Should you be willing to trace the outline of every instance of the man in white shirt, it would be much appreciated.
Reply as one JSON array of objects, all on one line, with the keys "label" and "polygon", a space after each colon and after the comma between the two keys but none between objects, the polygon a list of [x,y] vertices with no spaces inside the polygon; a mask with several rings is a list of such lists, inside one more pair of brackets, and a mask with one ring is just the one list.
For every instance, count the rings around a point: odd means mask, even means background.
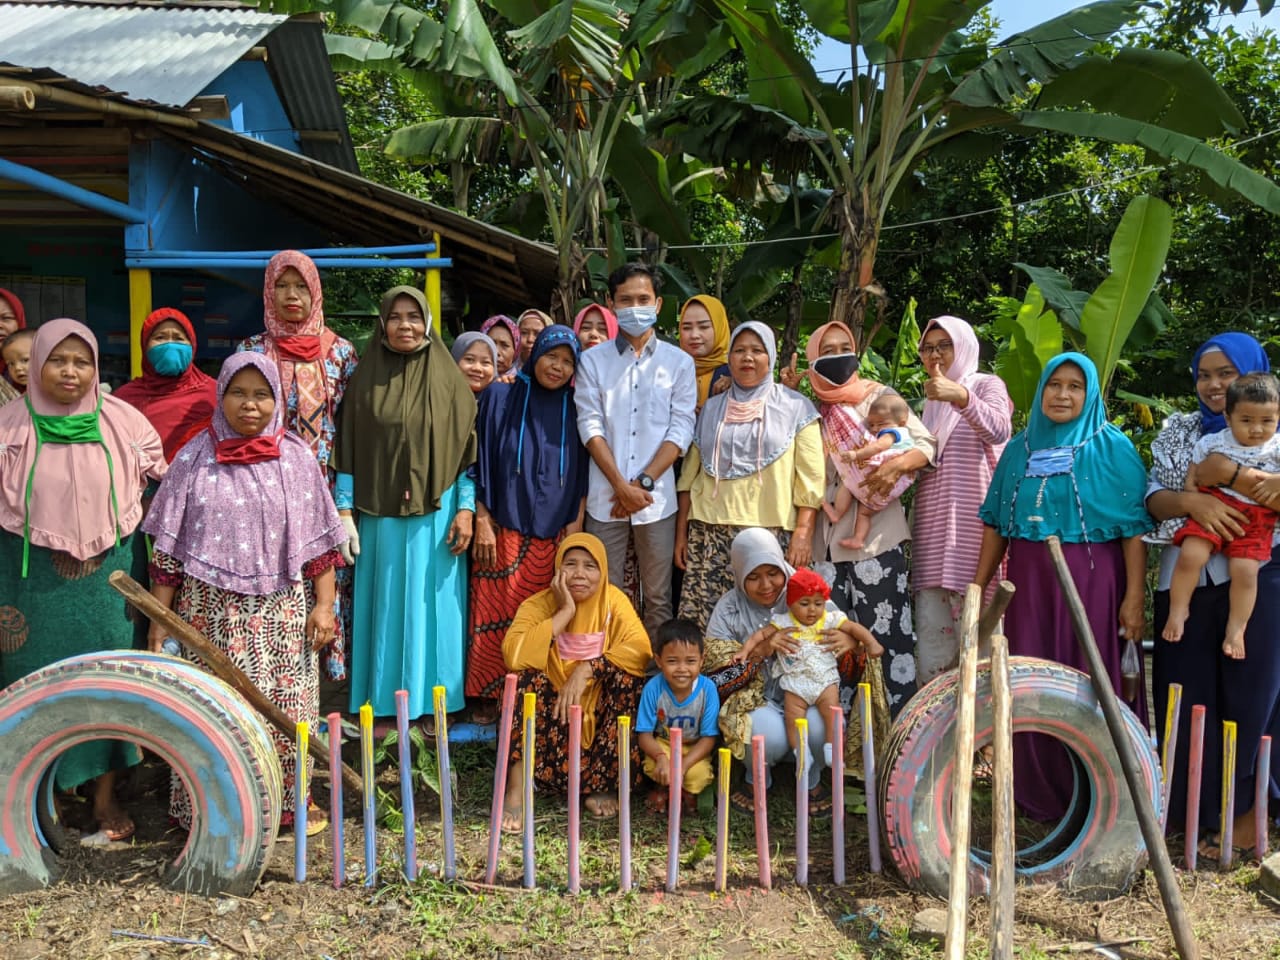
[{"label": "man in white shirt", "polygon": [[658,339],[654,327],[661,304],[658,276],[644,263],[629,263],[610,274],[607,305],[617,313],[619,332],[615,340],[582,353],[575,388],[580,436],[591,457],[585,527],[606,545],[611,583],[621,587],[628,542],[634,540],[643,597],[645,627],[651,636],[672,614],[671,584],[677,503],[673,465],[692,441],[697,391],[694,361],[679,348]]}]

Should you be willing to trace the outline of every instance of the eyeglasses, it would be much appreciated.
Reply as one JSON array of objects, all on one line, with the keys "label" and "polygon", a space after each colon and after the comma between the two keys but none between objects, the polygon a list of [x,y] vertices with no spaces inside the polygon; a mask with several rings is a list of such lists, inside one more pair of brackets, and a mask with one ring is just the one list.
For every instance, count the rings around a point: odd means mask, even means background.
[{"label": "eyeglasses", "polygon": [[954,343],[950,341],[944,341],[931,344],[927,344],[921,345],[919,351],[921,355],[941,355],[953,351],[954,347]]}]

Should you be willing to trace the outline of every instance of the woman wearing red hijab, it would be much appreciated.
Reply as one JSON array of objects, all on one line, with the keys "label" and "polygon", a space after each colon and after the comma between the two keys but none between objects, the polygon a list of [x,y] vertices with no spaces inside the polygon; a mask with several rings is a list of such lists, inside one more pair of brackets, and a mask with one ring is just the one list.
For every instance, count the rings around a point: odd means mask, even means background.
[{"label": "woman wearing red hijab", "polygon": [[143,375],[119,388],[114,395],[140,410],[162,438],[165,460],[170,462],[185,443],[209,425],[216,403],[216,381],[194,365],[195,332],[189,319],[179,310],[166,307],[153,311],[144,322],[141,333]]},{"label": "woman wearing red hijab", "polygon": [[[9,290],[0,287],[0,345],[8,337],[17,331],[26,328],[25,311],[19,298]],[[6,374],[6,362],[0,354],[0,376],[5,382],[0,387],[0,404],[25,391],[14,383]],[[5,390],[6,385],[9,389]]]}]

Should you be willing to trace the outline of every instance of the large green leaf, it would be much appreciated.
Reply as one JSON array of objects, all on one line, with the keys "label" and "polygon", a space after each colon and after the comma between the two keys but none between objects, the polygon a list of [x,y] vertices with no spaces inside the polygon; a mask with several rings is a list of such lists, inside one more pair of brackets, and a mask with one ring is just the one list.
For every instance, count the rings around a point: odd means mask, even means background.
[{"label": "large green leaf", "polygon": [[1139,196],[1130,202],[1112,239],[1110,247],[1111,273],[1090,297],[1081,314],[1081,329],[1085,336],[1088,354],[1098,368],[1101,389],[1105,393],[1122,351],[1163,269],[1172,235],[1172,210],[1163,200],[1149,196]]},{"label": "large green leaf", "polygon": [[982,8],[988,5],[992,0],[898,0],[893,14],[880,32],[874,35],[867,34],[862,38],[868,57],[875,61],[886,62],[893,57],[909,61],[931,56],[949,35],[964,28]]},{"label": "large green leaf", "polygon": [[1206,138],[1239,131],[1245,124],[1244,117],[1202,63],[1175,51],[1131,48],[1119,51],[1114,57],[1090,57],[1075,69],[1044,85],[1038,100],[1038,107],[1047,108],[1088,104],[1099,113],[1111,113],[1154,124],[1192,136]]},{"label": "large green leaf", "polygon": [[451,0],[444,25],[444,34],[437,69],[458,76],[490,80],[511,104],[518,105],[522,99],[515,80],[496,45],[476,1],[472,0]]},{"label": "large green leaf", "polygon": [[521,63],[521,69],[531,89],[541,91],[553,73],[583,78],[596,93],[606,93],[614,87],[619,51],[618,36],[622,28],[613,5],[597,0],[559,0],[544,13],[523,27],[510,32],[508,36],[518,47],[526,51]]},{"label": "large green leaf", "polygon": [[994,365],[995,371],[1005,383],[1017,410],[1028,411],[1033,405],[1041,371],[1048,360],[1062,351],[1063,345],[1062,329],[1053,311],[1045,309],[1045,301],[1036,285],[1032,283],[1009,328],[1009,340],[997,356]]},{"label": "large green leaf", "polygon": [[878,37],[894,16],[899,0],[855,0],[851,5],[845,0],[800,0],[800,5],[807,17],[809,25],[824,35],[848,44],[852,37],[850,18],[850,8],[858,19],[858,36],[870,39]]},{"label": "large green leaf", "polygon": [[1195,138],[1139,121],[1113,115],[1064,111],[1025,111],[1016,115],[1021,126],[1039,130],[1049,130],[1074,136],[1120,143],[1139,145],[1162,157],[1176,160],[1201,171],[1218,185],[1272,213],[1280,213],[1280,187],[1247,166]]},{"label": "large green leaf", "polygon": [[385,149],[387,154],[400,159],[418,162],[429,161],[460,161],[477,164],[495,161],[503,137],[510,127],[498,119],[479,116],[437,118],[393,131]]},{"label": "large green leaf", "polygon": [[1070,11],[1007,38],[988,61],[972,72],[958,84],[951,98],[959,102],[978,107],[1004,104],[1025,94],[1031,81],[1045,82],[1077,65],[1082,55],[1140,16],[1144,5],[1140,0],[1102,0]]},{"label": "large green leaf", "polygon": [[1074,289],[1070,281],[1065,275],[1053,268],[1039,267],[1018,262],[1013,265],[1026,273],[1030,280],[1038,289],[1046,304],[1055,311],[1060,320],[1074,330],[1080,330],[1080,314],[1089,297],[1087,292]]},{"label": "large green leaf", "polygon": [[810,108],[804,91],[815,89],[818,82],[812,64],[797,48],[793,32],[778,19],[776,4],[765,0],[711,0],[723,16],[746,61],[748,76],[748,94],[752,101],[780,111],[800,123],[808,123]]}]

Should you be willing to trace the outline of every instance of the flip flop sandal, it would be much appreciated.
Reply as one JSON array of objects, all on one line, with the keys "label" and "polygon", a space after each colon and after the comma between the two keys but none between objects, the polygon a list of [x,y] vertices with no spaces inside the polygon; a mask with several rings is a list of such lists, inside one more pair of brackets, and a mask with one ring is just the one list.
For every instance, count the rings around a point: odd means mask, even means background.
[{"label": "flip flop sandal", "polygon": [[832,817],[832,795],[830,789],[825,783],[821,782],[808,792],[809,815],[812,820],[824,820]]},{"label": "flip flop sandal", "polygon": [[660,787],[650,791],[645,800],[645,805],[647,810],[652,813],[659,814],[663,814],[667,813],[669,804],[669,795],[666,788]]},{"label": "flip flop sandal", "polygon": [[307,815],[306,836],[312,837],[320,834],[327,830],[330,824],[327,814],[318,806],[312,804],[308,806]]},{"label": "flip flop sandal", "polygon": [[730,806],[738,812],[747,816],[754,816],[755,811],[753,794],[740,789],[732,792],[730,796]]}]

